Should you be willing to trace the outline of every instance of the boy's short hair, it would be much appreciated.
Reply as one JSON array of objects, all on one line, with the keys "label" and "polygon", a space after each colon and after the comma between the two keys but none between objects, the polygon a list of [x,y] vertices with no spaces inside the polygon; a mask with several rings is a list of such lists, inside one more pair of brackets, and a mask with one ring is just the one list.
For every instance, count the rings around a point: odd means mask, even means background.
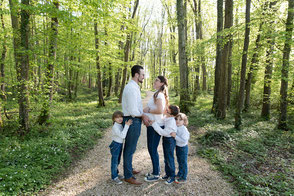
[{"label": "boy's short hair", "polygon": [[184,125],[187,126],[188,124],[188,118],[184,113],[180,113],[174,118],[178,119],[179,118],[184,121]]},{"label": "boy's short hair", "polygon": [[177,116],[180,111],[179,107],[175,105],[169,105],[170,113],[172,116]]},{"label": "boy's short hair", "polygon": [[136,73],[140,74],[140,70],[145,68],[141,67],[143,66],[138,65],[134,65],[131,69],[132,78],[133,77],[134,77]]},{"label": "boy's short hair", "polygon": [[114,119],[118,117],[123,117],[124,116],[123,112],[119,111],[115,111],[112,116],[112,120],[114,123]]}]

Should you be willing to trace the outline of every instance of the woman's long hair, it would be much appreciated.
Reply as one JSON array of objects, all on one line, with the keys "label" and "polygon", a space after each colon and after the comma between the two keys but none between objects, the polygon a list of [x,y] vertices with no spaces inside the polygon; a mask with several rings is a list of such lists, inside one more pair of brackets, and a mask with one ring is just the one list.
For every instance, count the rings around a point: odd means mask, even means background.
[{"label": "woman's long hair", "polygon": [[157,78],[159,79],[162,84],[163,82],[163,84],[158,91],[154,94],[153,99],[154,97],[154,104],[156,101],[156,99],[159,93],[162,92],[164,94],[166,103],[165,108],[166,109],[169,104],[168,88],[168,82],[166,77],[162,76],[158,76]]}]

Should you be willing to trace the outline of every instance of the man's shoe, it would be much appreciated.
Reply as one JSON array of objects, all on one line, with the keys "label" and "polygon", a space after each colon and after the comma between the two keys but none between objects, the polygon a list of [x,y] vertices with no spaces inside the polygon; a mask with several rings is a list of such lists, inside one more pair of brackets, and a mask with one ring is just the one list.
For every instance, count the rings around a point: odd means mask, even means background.
[{"label": "man's shoe", "polygon": [[132,173],[135,175],[140,173],[142,171],[135,170],[134,169]]},{"label": "man's shoe", "polygon": [[142,183],[131,177],[132,178],[126,179],[125,180],[125,181],[131,184],[136,185],[141,185]]}]

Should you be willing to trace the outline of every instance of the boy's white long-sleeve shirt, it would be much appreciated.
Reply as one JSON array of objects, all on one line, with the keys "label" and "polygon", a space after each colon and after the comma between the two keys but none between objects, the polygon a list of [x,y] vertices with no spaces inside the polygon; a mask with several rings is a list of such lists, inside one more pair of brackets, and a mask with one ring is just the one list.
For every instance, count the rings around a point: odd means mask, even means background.
[{"label": "boy's white long-sleeve shirt", "polygon": [[121,126],[123,125],[115,122],[112,128],[112,140],[119,143],[123,143],[123,141],[125,138],[127,134],[129,127],[129,125],[125,124],[125,127]]},{"label": "boy's white long-sleeve shirt", "polygon": [[152,125],[152,126],[156,132],[160,135],[164,136],[165,137],[171,137],[170,133],[175,132],[177,132],[177,128],[176,124],[175,117],[169,117],[164,119],[164,129],[161,128],[158,124],[159,123],[154,122]]},{"label": "boy's white long-sleeve shirt", "polygon": [[190,134],[187,128],[183,125],[178,127],[177,128],[177,133],[175,138],[176,142],[176,146],[183,147],[187,145],[188,143],[189,137],[190,139]]}]

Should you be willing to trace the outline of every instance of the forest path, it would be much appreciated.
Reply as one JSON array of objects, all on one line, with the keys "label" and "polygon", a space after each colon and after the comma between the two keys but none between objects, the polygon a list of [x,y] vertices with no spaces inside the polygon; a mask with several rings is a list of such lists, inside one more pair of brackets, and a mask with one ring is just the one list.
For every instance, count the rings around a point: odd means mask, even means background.
[{"label": "forest path", "polygon": [[[86,196],[91,195],[129,195],[181,195],[232,195],[234,192],[231,185],[226,182],[217,171],[212,170],[210,164],[202,158],[196,155],[196,147],[189,145],[188,168],[188,180],[186,184],[180,184],[167,185],[162,181],[152,183],[144,182],[144,174],[151,171],[152,166],[150,157],[148,153],[147,146],[146,127],[142,125],[141,135],[138,142],[137,149],[133,158],[133,165],[136,170],[141,170],[140,174],[136,175],[136,179],[144,183],[140,186],[135,186],[124,182],[120,185],[113,184],[110,175],[110,161],[111,157],[108,146],[111,142],[111,128],[108,129],[103,138],[99,140],[98,144],[91,150],[79,161],[68,170],[69,174],[61,180],[50,186],[42,195],[50,195],[54,196],[63,195],[69,196],[70,195]],[[159,154],[162,174],[164,174],[163,152],[161,143],[159,146]],[[148,91],[147,96],[143,101],[144,107],[153,94],[152,92]],[[119,169],[122,173],[122,162],[119,167]]]}]

